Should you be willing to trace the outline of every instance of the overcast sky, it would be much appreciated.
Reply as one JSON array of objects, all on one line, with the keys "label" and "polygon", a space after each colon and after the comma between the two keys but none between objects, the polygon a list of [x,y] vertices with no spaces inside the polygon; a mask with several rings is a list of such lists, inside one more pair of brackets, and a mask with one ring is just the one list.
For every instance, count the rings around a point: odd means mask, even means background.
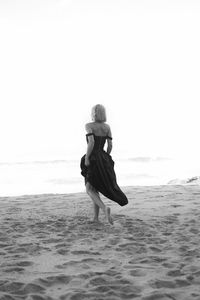
[{"label": "overcast sky", "polygon": [[85,152],[85,135],[84,124],[90,120],[90,111],[93,104],[102,103],[107,108],[108,120],[113,132],[114,155],[140,156],[198,157],[200,150],[199,134],[200,122],[199,111],[200,91],[199,87],[200,77],[200,41],[199,37],[200,21],[200,2],[192,0],[179,1],[123,0],[93,0],[89,1],[79,0],[41,0],[37,1],[21,0],[0,0],[0,102],[0,128],[1,136],[0,161],[31,159],[68,158],[72,154],[78,157]]}]

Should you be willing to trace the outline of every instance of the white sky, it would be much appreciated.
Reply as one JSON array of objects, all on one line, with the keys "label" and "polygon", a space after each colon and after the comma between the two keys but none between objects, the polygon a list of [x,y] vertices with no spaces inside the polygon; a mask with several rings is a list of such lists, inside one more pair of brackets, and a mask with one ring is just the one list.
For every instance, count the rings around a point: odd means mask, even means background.
[{"label": "white sky", "polygon": [[0,130],[1,134],[0,161],[31,159],[68,158],[71,154],[79,156],[84,154],[86,148],[84,124],[89,121],[91,107],[97,103],[102,103],[107,107],[108,121],[113,131],[114,155],[125,153],[129,156],[165,156],[169,157],[182,156],[198,156],[200,152],[199,132],[200,124],[199,110],[200,90],[200,41],[199,37],[200,23],[200,2],[192,0],[152,0],[92,0],[88,1],[80,0],[33,0],[0,0],[0,7]]}]

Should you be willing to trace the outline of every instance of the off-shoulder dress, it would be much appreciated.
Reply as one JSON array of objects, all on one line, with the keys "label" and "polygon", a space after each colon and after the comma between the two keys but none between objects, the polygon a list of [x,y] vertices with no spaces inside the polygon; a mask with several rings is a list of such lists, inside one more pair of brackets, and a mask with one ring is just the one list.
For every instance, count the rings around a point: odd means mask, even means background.
[{"label": "off-shoulder dress", "polygon": [[117,203],[121,206],[127,205],[128,201],[126,196],[119,187],[117,183],[116,175],[114,169],[114,162],[110,154],[104,151],[104,146],[107,139],[113,139],[108,136],[98,136],[93,133],[86,134],[86,140],[88,144],[88,136],[93,134],[94,138],[94,146],[89,158],[90,163],[88,167],[85,164],[85,156],[86,154],[82,157],[80,162],[81,174],[85,179],[85,184],[88,182],[98,191],[111,200],[115,201]]}]

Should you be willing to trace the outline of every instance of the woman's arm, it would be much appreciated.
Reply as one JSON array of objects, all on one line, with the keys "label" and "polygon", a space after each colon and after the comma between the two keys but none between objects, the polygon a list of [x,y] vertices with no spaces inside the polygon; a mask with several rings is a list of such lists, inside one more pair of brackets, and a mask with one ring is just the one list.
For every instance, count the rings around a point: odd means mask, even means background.
[{"label": "woman's arm", "polygon": [[109,135],[107,136],[111,138],[107,138],[107,153],[110,154],[112,150],[112,135],[110,127],[109,126],[109,130],[107,135]]},{"label": "woman's arm", "polygon": [[[94,145],[94,137],[93,135],[89,135],[88,137],[88,141],[86,154],[85,159],[85,165],[88,166],[90,164],[89,159],[89,157],[93,149]],[[86,123],[85,128],[87,132],[88,133],[92,133],[92,129],[90,128],[88,124],[87,125]]]},{"label": "woman's arm", "polygon": [[110,154],[112,150],[112,140],[108,139],[107,140],[107,153]]}]

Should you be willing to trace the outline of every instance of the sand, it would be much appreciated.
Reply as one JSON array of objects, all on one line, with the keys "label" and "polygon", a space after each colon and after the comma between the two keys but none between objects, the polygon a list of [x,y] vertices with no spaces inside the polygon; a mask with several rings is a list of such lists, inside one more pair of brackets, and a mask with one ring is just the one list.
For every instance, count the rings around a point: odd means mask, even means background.
[{"label": "sand", "polygon": [[0,198],[1,215],[0,228],[0,299],[26,299],[41,300],[45,299],[76,300],[82,299],[113,300],[124,299],[161,300],[200,300],[200,186],[174,186],[168,185],[152,187],[127,187],[121,189],[128,195],[129,203],[126,207],[122,207],[103,197],[105,201],[111,208],[114,221],[114,226],[107,223],[102,213],[100,217],[101,224],[92,224],[93,209],[91,201],[85,193],[58,195],[40,195]]}]

